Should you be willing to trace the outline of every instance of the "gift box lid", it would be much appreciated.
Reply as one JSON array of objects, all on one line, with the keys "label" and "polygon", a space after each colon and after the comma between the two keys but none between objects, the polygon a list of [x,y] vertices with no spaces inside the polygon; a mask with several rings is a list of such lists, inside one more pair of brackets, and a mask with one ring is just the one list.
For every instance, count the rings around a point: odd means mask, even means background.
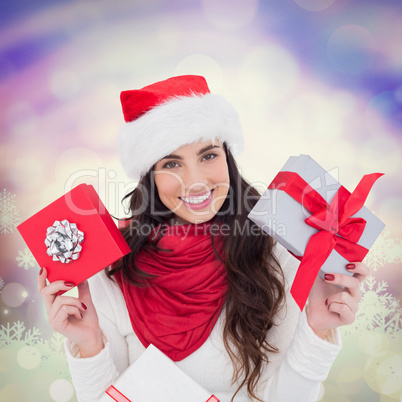
[{"label": "gift box lid", "polygon": [[124,372],[114,384],[105,392],[108,394],[102,397],[102,401],[109,401],[154,402],[220,402],[217,398],[193,380],[178,367],[175,363],[156,347],[151,344],[133,364],[128,368]]}]

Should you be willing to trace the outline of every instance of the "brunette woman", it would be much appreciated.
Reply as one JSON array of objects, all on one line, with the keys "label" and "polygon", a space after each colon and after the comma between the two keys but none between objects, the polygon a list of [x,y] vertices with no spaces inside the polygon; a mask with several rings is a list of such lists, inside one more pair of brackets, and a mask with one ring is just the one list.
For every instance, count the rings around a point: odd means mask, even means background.
[{"label": "brunette woman", "polygon": [[78,286],[79,298],[56,295],[61,290],[66,290],[75,285],[58,281],[46,285],[46,268],[39,275],[39,290],[43,295],[52,327],[67,337],[66,346],[67,358],[79,401],[97,401],[126,368],[136,360],[151,342],[175,361],[178,367],[224,402],[235,401],[315,401],[320,387],[341,347],[338,326],[354,322],[360,296],[359,284],[367,275],[368,269],[361,263],[347,264],[354,276],[331,274],[316,280],[305,309],[301,312],[288,292],[299,263],[288,252],[246,217],[258,199],[260,194],[240,175],[233,156],[242,149],[243,140],[236,112],[226,100],[210,93],[204,78],[197,76],[179,76],[140,89],[122,92],[121,99],[126,123],[120,135],[121,160],[128,174],[140,182],[129,196],[131,216],[122,232],[132,252],[117,263]]}]

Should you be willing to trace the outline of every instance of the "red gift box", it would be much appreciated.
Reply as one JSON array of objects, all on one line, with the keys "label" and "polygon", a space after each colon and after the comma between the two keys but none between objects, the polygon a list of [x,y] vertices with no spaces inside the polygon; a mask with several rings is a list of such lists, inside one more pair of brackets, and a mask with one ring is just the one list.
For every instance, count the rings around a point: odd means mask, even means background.
[{"label": "red gift box", "polygon": [[[73,283],[77,285],[130,252],[130,249],[92,185],[81,184],[76,187],[19,225],[17,228],[40,266],[46,268],[48,273],[47,277],[49,281],[62,280]],[[64,255],[69,262],[61,262],[63,256],[59,257],[62,251],[66,250],[67,243],[67,250]],[[68,242],[60,245],[57,237]],[[69,247],[73,249],[74,253],[68,253]],[[51,249],[56,257],[51,256]],[[59,253],[53,251],[58,247]],[[47,244],[44,242],[48,238]],[[56,223],[55,227],[51,227]]]}]

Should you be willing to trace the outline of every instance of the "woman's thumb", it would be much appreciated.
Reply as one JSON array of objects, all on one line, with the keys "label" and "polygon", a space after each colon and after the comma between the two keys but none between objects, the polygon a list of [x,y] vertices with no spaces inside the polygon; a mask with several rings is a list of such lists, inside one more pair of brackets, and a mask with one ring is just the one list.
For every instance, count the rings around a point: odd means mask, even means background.
[{"label": "woman's thumb", "polygon": [[85,280],[77,286],[78,291],[78,295],[79,299],[84,300],[91,301],[91,296],[90,291],[89,284],[87,280]]}]

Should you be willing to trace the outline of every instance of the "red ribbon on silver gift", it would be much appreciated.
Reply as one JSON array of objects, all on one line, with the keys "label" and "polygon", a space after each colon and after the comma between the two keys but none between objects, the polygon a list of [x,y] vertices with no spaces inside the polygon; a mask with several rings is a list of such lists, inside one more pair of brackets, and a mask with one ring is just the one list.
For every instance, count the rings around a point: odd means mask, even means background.
[{"label": "red ribbon on silver gift", "polygon": [[319,231],[310,237],[303,256],[296,256],[301,262],[290,291],[292,295],[301,310],[303,309],[316,277],[320,269],[330,254],[334,250],[349,261],[362,261],[369,250],[357,244],[365,228],[366,222],[362,217],[351,217],[362,208],[369,193],[376,180],[384,174],[376,173],[363,176],[363,177],[352,194],[341,185],[330,204],[302,178],[295,172],[282,171],[278,173],[268,188],[285,192],[306,208],[312,215],[305,219],[306,223]]}]

